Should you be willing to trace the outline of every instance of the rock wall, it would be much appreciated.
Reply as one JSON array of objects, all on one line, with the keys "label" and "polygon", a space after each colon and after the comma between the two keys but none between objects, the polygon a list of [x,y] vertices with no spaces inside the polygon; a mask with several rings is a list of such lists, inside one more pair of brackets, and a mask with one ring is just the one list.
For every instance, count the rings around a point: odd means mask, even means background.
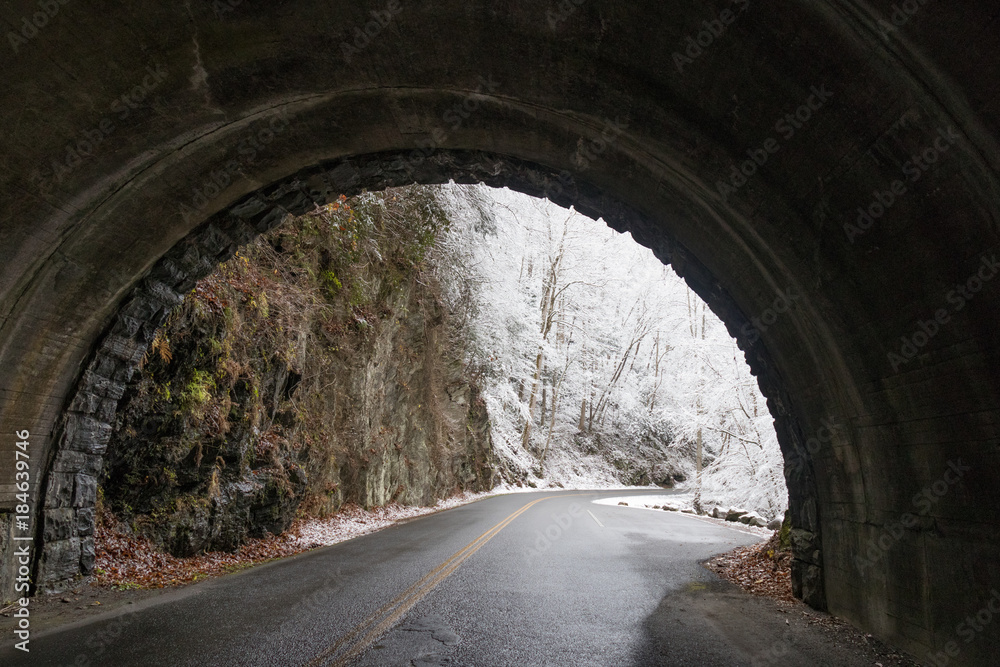
[{"label": "rock wall", "polygon": [[496,483],[487,414],[476,384],[463,367],[463,334],[443,307],[438,286],[423,256],[446,219],[427,192],[415,188],[406,195],[394,191],[339,202],[323,212],[291,220],[246,248],[195,287],[157,335],[120,403],[101,478],[102,502],[126,523],[177,556],[238,547],[246,538],[284,531],[297,516],[324,516],[348,502],[368,507],[389,503],[426,504],[461,490],[486,490]]}]

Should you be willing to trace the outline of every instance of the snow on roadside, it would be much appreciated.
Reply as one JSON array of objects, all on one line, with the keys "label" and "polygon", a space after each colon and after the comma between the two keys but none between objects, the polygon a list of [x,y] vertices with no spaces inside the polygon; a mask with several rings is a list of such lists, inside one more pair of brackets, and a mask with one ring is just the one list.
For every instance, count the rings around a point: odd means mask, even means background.
[{"label": "snow on roadside", "polygon": [[650,495],[604,498],[592,501],[597,504],[610,505],[617,505],[621,502],[626,502],[630,506],[650,508],[657,506],[661,507],[667,505],[681,509],[690,509],[692,504],[689,498],[682,494],[670,494],[668,495]]},{"label": "snow on roadside", "polygon": [[591,479],[579,479],[579,486],[571,485],[558,486],[550,484],[536,488],[502,485],[486,492],[475,493],[467,492],[444,499],[429,507],[420,507],[393,505],[365,510],[356,506],[342,508],[337,514],[325,519],[309,519],[298,524],[291,531],[293,540],[306,549],[331,545],[380,530],[401,521],[453,508],[496,495],[558,490],[635,490],[655,487],[614,486],[596,484]]},{"label": "snow on roadside", "polygon": [[491,493],[495,494],[522,493],[527,493],[543,491],[553,491],[572,490],[601,492],[608,491],[629,491],[663,489],[658,486],[631,486],[599,481],[589,478],[582,477],[571,481],[533,478],[531,481],[537,486],[523,486],[519,487],[503,485],[495,488]]},{"label": "snow on roadside", "polygon": [[249,539],[234,552],[215,551],[188,557],[176,557],[161,551],[149,539],[136,534],[122,524],[109,512],[104,512],[97,523],[95,541],[95,582],[100,586],[122,589],[141,588],[160,588],[187,584],[208,577],[216,576],[275,559],[291,556],[316,547],[329,545],[379,530],[402,520],[470,503],[498,493],[496,489],[483,493],[464,493],[439,501],[433,507],[405,507],[397,505],[367,510],[354,506],[346,507],[327,520],[309,519],[297,521],[286,533]]},{"label": "snow on roadside", "polygon": [[[122,590],[136,588],[150,589],[184,585],[204,578],[217,576],[276,559],[291,556],[313,548],[330,545],[380,530],[400,521],[448,509],[500,494],[536,492],[541,489],[503,485],[483,493],[464,493],[439,501],[432,507],[405,507],[400,505],[364,510],[356,506],[344,507],[338,514],[326,519],[307,519],[298,521],[285,533],[250,539],[234,552],[210,552],[188,557],[176,557],[160,551],[149,539],[136,534],[121,523],[108,511],[103,512],[97,522],[95,534],[95,584]],[[620,487],[620,490],[636,491],[636,487]]]},{"label": "snow on roadside", "polygon": [[505,491],[495,489],[490,491],[477,493],[466,492],[444,499],[438,500],[435,505],[426,507],[404,506],[396,504],[366,510],[357,506],[344,507],[335,515],[325,519],[308,519],[297,525],[293,530],[296,534],[294,539],[305,548],[312,548],[331,545],[377,531],[404,520],[449,509],[477,501]]},{"label": "snow on roadside", "polygon": [[[775,531],[764,528],[713,518],[709,516],[694,514],[691,505],[693,501],[693,494],[672,494],[663,495],[623,496],[598,499],[590,502],[596,504],[618,506],[624,502],[628,508],[646,509],[661,511],[663,506],[678,507],[677,513],[682,513],[692,518],[705,521],[757,536],[763,539],[770,537]],[[688,509],[692,512],[680,512],[681,509]]]}]

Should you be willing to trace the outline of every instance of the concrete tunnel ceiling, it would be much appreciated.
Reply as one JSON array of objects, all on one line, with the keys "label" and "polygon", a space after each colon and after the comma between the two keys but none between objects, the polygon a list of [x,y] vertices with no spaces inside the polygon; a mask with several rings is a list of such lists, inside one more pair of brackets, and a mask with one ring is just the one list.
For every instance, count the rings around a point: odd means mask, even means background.
[{"label": "concrete tunnel ceiling", "polygon": [[[6,35],[2,120],[3,240],[0,246],[0,454],[0,507],[15,508],[14,432],[30,430],[38,583],[52,587],[89,567],[96,472],[121,385],[165,308],[239,244],[292,213],[345,193],[412,182],[481,181],[551,198],[628,231],[674,267],[727,323],[767,394],[785,456],[796,533],[797,589],[803,597],[920,656],[955,639],[955,628],[1000,586],[998,520],[998,305],[996,272],[1000,106],[1000,8],[984,1],[957,6],[931,0],[873,4],[835,0],[772,9],[747,2],[564,2],[547,4],[442,2],[427,6],[392,1],[369,6],[307,0],[277,4],[203,0],[175,6],[141,1],[114,15],[73,3],[12,2],[1,11]],[[974,661],[1000,649],[997,633],[982,632],[961,656]],[[4,538],[0,585],[9,596],[16,576],[12,541]],[[0,514],[4,535],[19,535],[10,514]]]}]

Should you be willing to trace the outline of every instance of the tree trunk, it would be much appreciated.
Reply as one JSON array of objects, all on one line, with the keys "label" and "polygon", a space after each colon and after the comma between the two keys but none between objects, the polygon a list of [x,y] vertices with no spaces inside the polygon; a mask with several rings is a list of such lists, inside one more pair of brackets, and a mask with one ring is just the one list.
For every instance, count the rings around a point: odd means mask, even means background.
[{"label": "tree trunk", "polygon": [[540,347],[536,357],[535,369],[528,406],[528,413],[522,437],[522,446],[526,451],[530,442],[530,436],[533,418],[532,416],[536,405],[538,384],[539,382],[543,360],[543,351]]},{"label": "tree trunk", "polygon": [[550,413],[548,434],[540,457],[540,465],[542,474],[544,477],[544,467],[547,454],[552,439],[555,422],[556,411],[558,406],[559,388],[562,384],[562,380],[565,376],[565,372],[557,385],[553,387],[551,412]]},{"label": "tree trunk", "polygon": [[542,387],[541,399],[540,412],[540,416],[539,423],[540,427],[545,427],[545,420],[547,400],[547,386],[543,380]]},{"label": "tree trunk", "polygon": [[694,500],[694,508],[698,515],[702,513],[701,499],[702,487],[702,430],[699,426],[697,433],[696,477],[696,490]]}]

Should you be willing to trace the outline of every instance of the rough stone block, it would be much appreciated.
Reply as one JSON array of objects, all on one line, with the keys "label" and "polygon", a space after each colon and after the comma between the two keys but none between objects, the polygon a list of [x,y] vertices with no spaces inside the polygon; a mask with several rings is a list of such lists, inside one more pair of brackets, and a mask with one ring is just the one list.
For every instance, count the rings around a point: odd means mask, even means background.
[{"label": "rough stone block", "polygon": [[[177,250],[176,254],[172,251],[170,256],[177,264],[178,268],[189,278],[200,278],[210,272],[215,266],[214,257],[205,252],[196,238],[189,238]],[[168,296],[159,294],[156,289],[149,289],[149,294],[155,298],[162,298]],[[163,284],[163,288],[173,291],[174,290]]]},{"label": "rough stone block", "polygon": [[256,231],[241,219],[230,216],[226,218],[225,223],[222,227],[227,234],[237,246],[243,246],[255,239],[258,235]]},{"label": "rough stone block", "polygon": [[81,452],[60,450],[53,461],[52,473],[76,473],[83,470],[86,460],[86,455]]},{"label": "rough stone block", "polygon": [[85,389],[91,393],[102,397],[109,398],[116,401],[121,399],[125,391],[125,385],[110,378],[98,375],[89,369],[84,375],[81,384],[81,390]]},{"label": "rough stone block", "polygon": [[96,504],[97,490],[97,482],[96,478],[82,474],[78,474],[75,478],[75,488],[73,498],[73,507],[77,508],[92,507]]},{"label": "rough stone block", "polygon": [[126,383],[130,380],[134,370],[134,366],[108,355],[99,354],[95,360],[93,370],[98,374],[107,377],[115,382]]},{"label": "rough stone block", "polygon": [[80,538],[72,538],[65,540],[60,540],[46,543],[40,559],[38,579],[37,583],[43,592],[53,592],[63,589],[65,583],[73,579],[80,572]]},{"label": "rough stone block", "polygon": [[119,362],[119,365],[117,366],[113,376],[115,379],[126,383],[130,381],[136,369],[136,364],[128,364]]},{"label": "rough stone block", "polygon": [[337,165],[324,171],[326,178],[333,186],[335,191],[340,192],[350,188],[360,180],[360,175],[358,170],[353,164],[348,161],[344,161]]},{"label": "rough stone block", "polygon": [[95,417],[100,421],[110,423],[114,421],[118,405],[118,401],[113,399],[105,398],[100,401],[94,414]]},{"label": "rough stone block", "polygon": [[199,235],[199,241],[204,253],[210,256],[217,257],[225,252],[233,243],[231,239],[215,224],[208,224]]},{"label": "rough stone block", "polygon": [[279,206],[275,206],[268,209],[266,213],[257,218],[255,222],[255,228],[258,232],[263,233],[275,227],[281,223],[289,213],[284,209]]},{"label": "rough stone block", "polygon": [[148,321],[158,309],[158,304],[153,304],[147,297],[141,296],[136,296],[124,305],[119,313],[120,317],[127,317],[142,322]]},{"label": "rough stone block", "polygon": [[[183,299],[183,295],[179,293],[172,287],[164,283],[149,280],[144,287],[145,298],[149,299],[151,303],[157,306],[154,310],[154,312],[165,308],[168,312],[179,305]],[[200,266],[201,260],[196,261],[195,266]],[[197,275],[192,272],[187,272],[191,275]]]},{"label": "rough stone block", "polygon": [[117,365],[117,361],[112,359],[99,355],[95,359],[91,368],[91,372],[106,377],[113,378]]},{"label": "rough stone block", "polygon": [[80,552],[79,563],[80,573],[86,576],[92,574],[96,558],[94,537],[90,536],[81,538],[80,543]]},{"label": "rough stone block", "polygon": [[111,425],[93,417],[85,415],[79,416],[72,416],[66,421],[65,431],[64,448],[73,451],[77,451],[89,454],[104,454],[111,434]]},{"label": "rough stone block", "polygon": [[103,456],[94,454],[86,454],[83,459],[83,463],[79,471],[96,477],[99,475],[103,468]]},{"label": "rough stone block", "polygon": [[110,335],[105,338],[100,349],[100,353],[109,355],[128,363],[137,362],[144,352],[137,341],[132,338],[128,338],[117,335]]},{"label": "rough stone block", "polygon": [[75,512],[72,508],[66,507],[55,509],[48,509],[44,511],[43,519],[44,523],[43,534],[43,541],[47,544],[66,540],[73,536],[75,525]]},{"label": "rough stone block", "polygon": [[165,257],[153,267],[148,277],[154,281],[165,283],[169,285],[175,285],[187,279],[187,275],[170,257]]},{"label": "rough stone block", "polygon": [[69,507],[72,499],[72,494],[74,482],[74,477],[70,474],[54,472],[50,475],[45,499],[46,507],[55,508],[60,508]]},{"label": "rough stone block", "polygon": [[170,259],[175,262],[179,269],[189,276],[195,273],[201,259],[199,249],[196,244],[189,242],[184,242],[171,251],[169,255]]},{"label": "rough stone block", "polygon": [[268,209],[268,205],[257,196],[252,196],[229,209],[229,214],[238,218],[246,220],[255,218]]},{"label": "rough stone block", "polygon": [[140,328],[142,322],[134,317],[122,316],[117,318],[111,329],[111,334],[119,335],[128,338],[133,338]]},{"label": "rough stone block", "polygon": [[814,533],[800,529],[792,529],[790,532],[790,537],[793,554],[798,559],[816,565],[822,565],[819,536]]},{"label": "rough stone block", "polygon": [[796,559],[792,561],[792,582],[793,594],[815,609],[826,610],[826,603],[822,568]]},{"label": "rough stone block", "polygon": [[52,472],[57,473],[66,474],[71,478],[78,473],[84,473],[95,477],[98,476],[103,467],[103,457],[99,455],[67,450],[62,450],[57,454],[53,464]]},{"label": "rough stone block", "polygon": [[68,410],[72,412],[91,415],[97,413],[100,408],[102,397],[87,391],[81,390],[74,398],[70,404]]},{"label": "rough stone block", "polygon": [[76,533],[82,537],[90,536],[94,534],[95,526],[95,511],[92,507],[77,508],[76,515]]},{"label": "rough stone block", "polygon": [[82,389],[74,398],[68,407],[68,411],[72,413],[78,413],[79,416],[94,416],[100,421],[110,423],[114,418],[117,409],[118,399],[108,398]]},{"label": "rough stone block", "polygon": [[143,323],[140,331],[137,335],[137,338],[145,342],[146,349],[149,349],[149,346],[152,342],[162,322],[160,317],[157,315]]}]

